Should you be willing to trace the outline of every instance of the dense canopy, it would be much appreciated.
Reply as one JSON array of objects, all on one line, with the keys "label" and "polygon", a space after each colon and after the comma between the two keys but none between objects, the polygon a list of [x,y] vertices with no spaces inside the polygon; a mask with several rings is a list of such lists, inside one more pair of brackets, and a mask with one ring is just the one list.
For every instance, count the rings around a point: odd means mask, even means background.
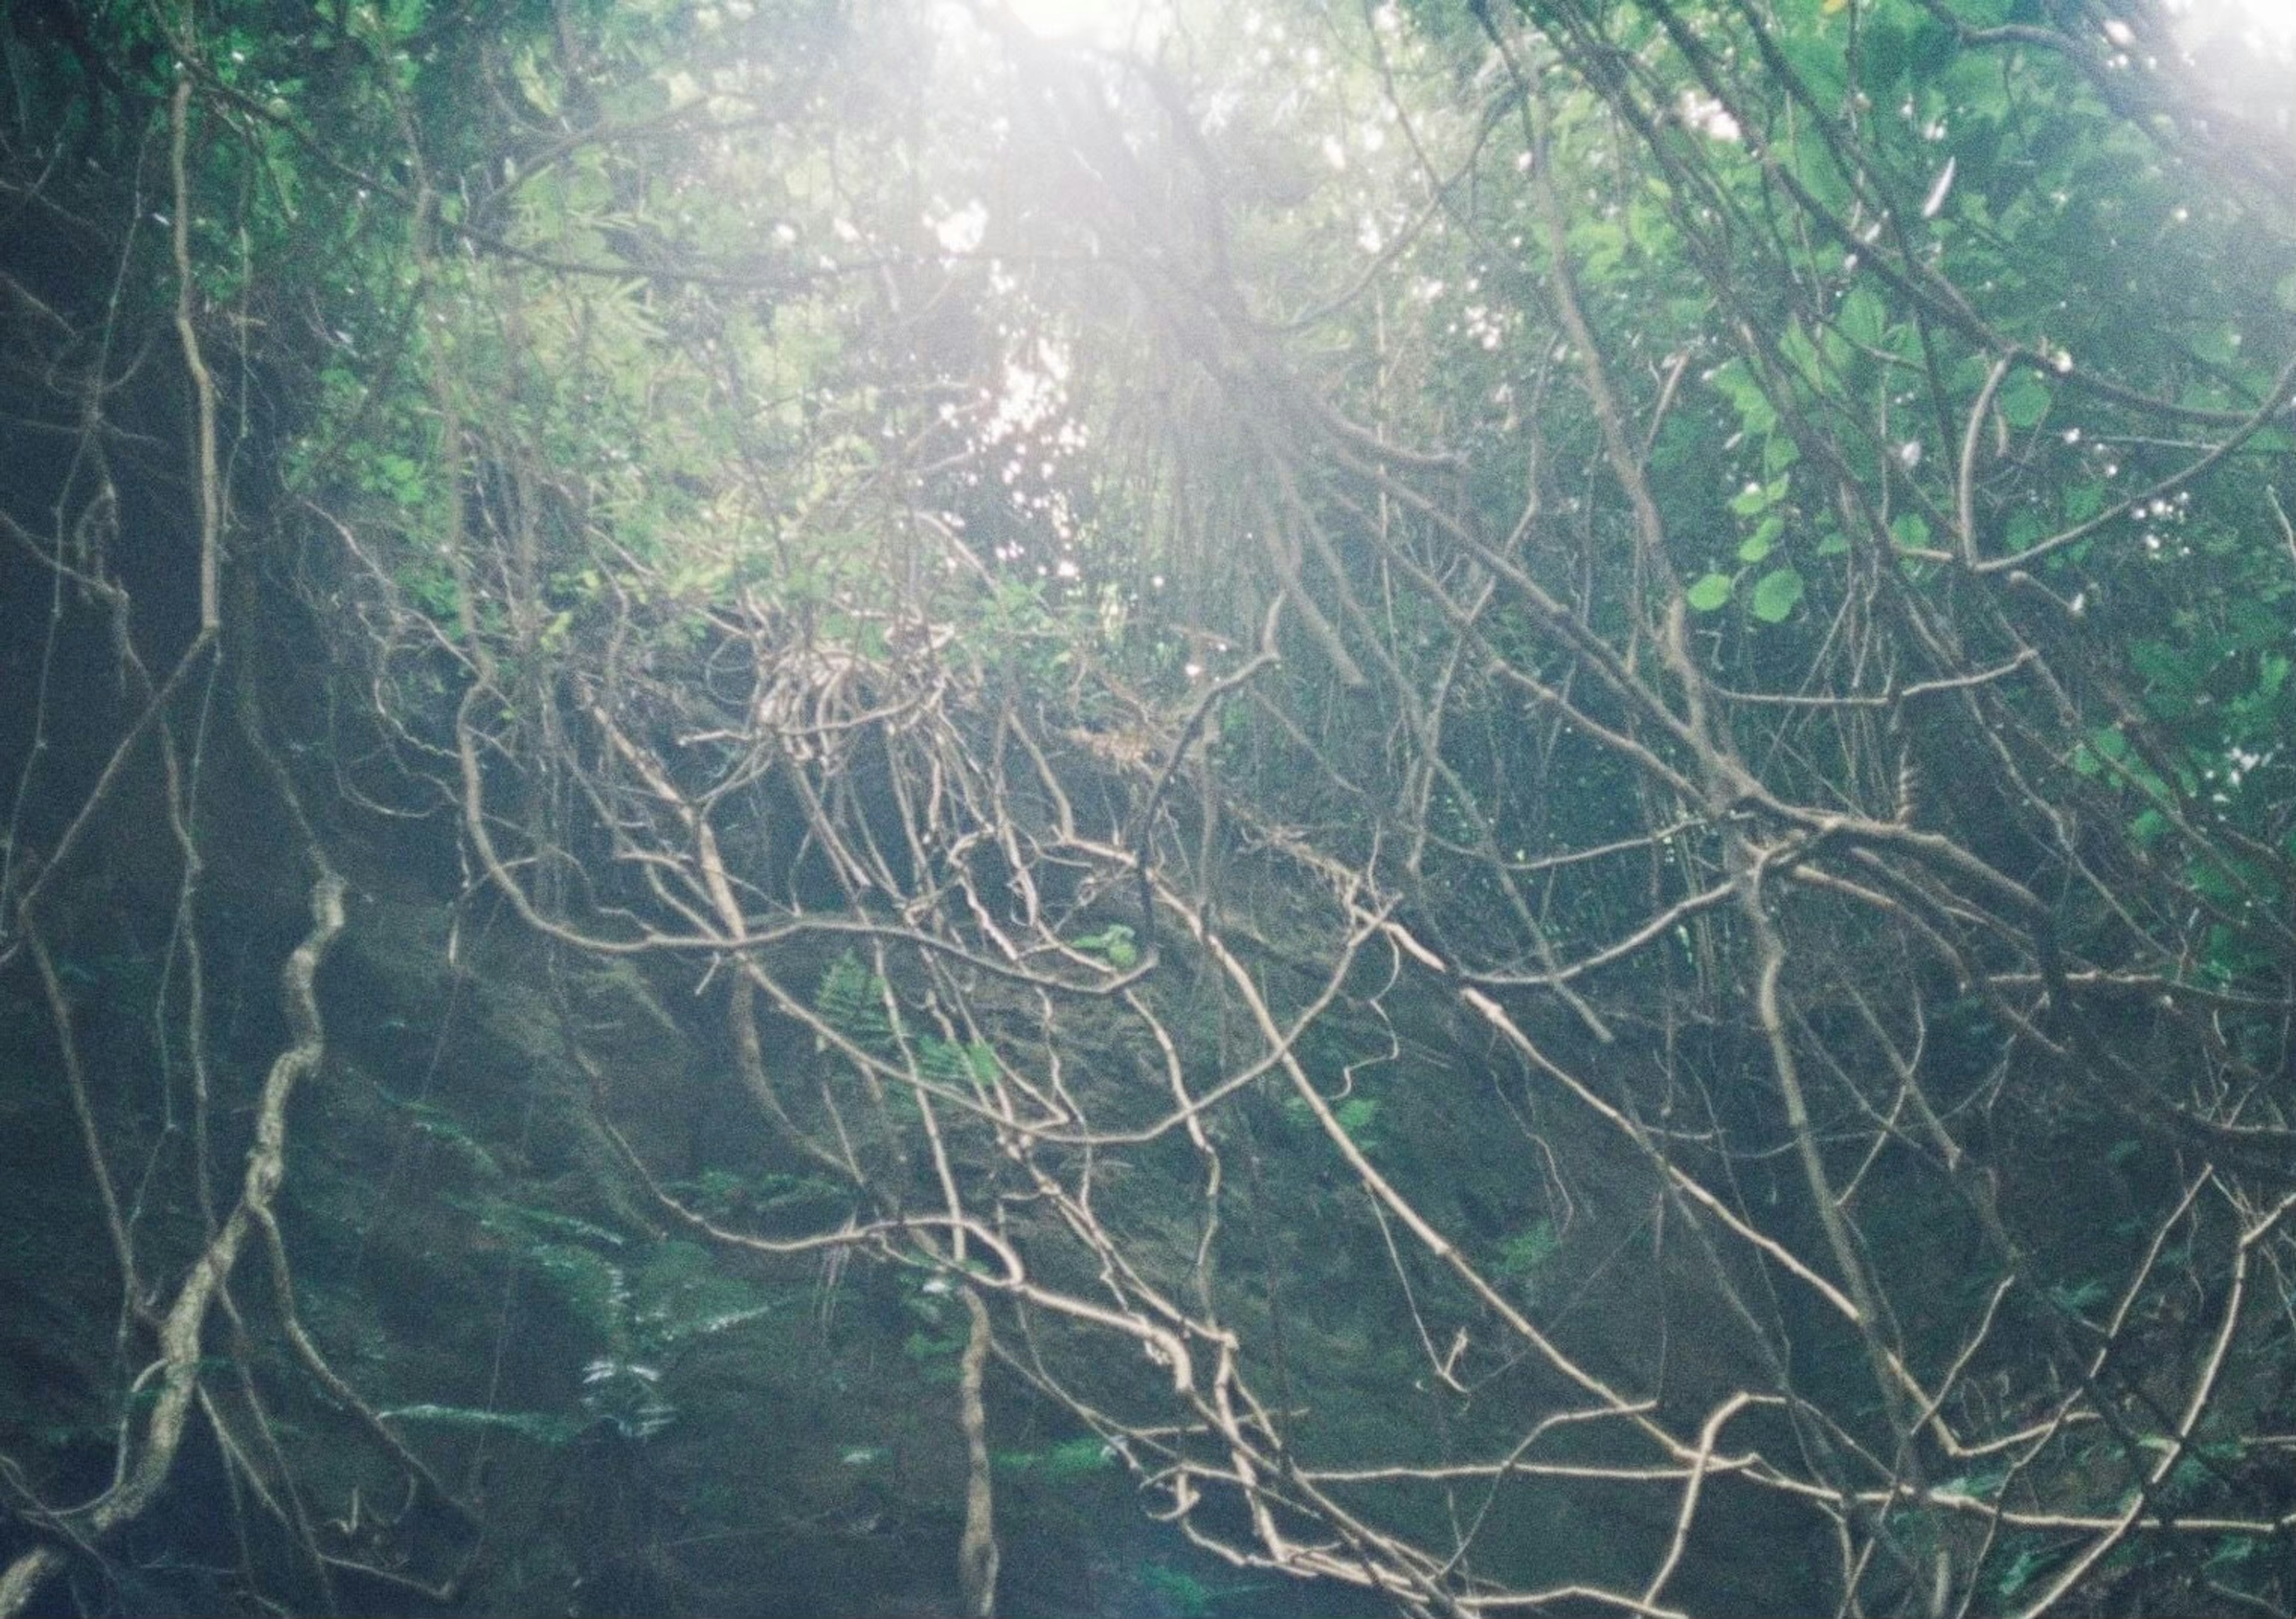
[{"label": "dense canopy", "polygon": [[1893,1615],[2288,1612],[2296,1590],[2296,55],[2248,12],[2147,0],[1147,0],[1095,8],[972,0],[98,0],[11,7],[0,29],[0,1613]]}]

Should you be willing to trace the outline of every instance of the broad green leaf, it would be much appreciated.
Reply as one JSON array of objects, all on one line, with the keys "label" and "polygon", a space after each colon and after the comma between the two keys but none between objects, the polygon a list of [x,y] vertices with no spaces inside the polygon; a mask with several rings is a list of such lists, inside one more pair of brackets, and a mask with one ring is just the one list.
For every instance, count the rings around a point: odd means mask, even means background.
[{"label": "broad green leaf", "polygon": [[1886,92],[1906,69],[1911,41],[1905,29],[1890,22],[1877,21],[1868,26],[1863,35],[1859,79],[1864,88],[1875,96]]},{"label": "broad green leaf", "polygon": [[1784,500],[1791,486],[1790,476],[1782,474],[1765,484],[1748,484],[1729,502],[1730,511],[1738,515],[1751,517],[1766,511]]},{"label": "broad green leaf", "polygon": [[1775,624],[1784,622],[1800,603],[1805,593],[1805,581],[1798,570],[1790,566],[1770,572],[1757,583],[1748,605],[1753,616],[1766,623]]},{"label": "broad green leaf", "polygon": [[1887,308],[1882,298],[1869,288],[1859,286],[1851,292],[1842,304],[1838,319],[1840,330],[1854,342],[1871,347],[1880,346],[1885,333],[1887,322]]},{"label": "broad green leaf", "polygon": [[2038,425],[2046,415],[2053,401],[2049,390],[2038,379],[2029,374],[2021,376],[2004,389],[1998,397],[1998,403],[2004,417],[2013,429],[2029,429]]},{"label": "broad green leaf", "polygon": [[[1959,49],[1958,38],[1949,27],[1932,17],[1925,17],[1912,31],[1907,52],[1907,69],[1916,85],[1935,78],[1953,59]],[[1964,153],[1964,172],[1970,168]]]},{"label": "broad green leaf", "polygon": [[1734,581],[1730,576],[1718,573],[1710,573],[1693,584],[1686,592],[1686,600],[1693,609],[1701,612],[1710,612],[1718,609],[1729,601],[1734,588]]},{"label": "broad green leaf", "polygon": [[2188,348],[2195,356],[2210,364],[2220,366],[2231,366],[2239,357],[2241,337],[2237,331],[2224,328],[2212,328],[2200,332],[2190,340]]}]

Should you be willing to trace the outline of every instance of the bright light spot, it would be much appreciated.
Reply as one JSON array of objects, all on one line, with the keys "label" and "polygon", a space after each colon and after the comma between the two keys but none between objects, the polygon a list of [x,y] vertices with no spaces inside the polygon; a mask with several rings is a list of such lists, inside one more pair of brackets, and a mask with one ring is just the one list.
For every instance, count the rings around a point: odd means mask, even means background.
[{"label": "bright light spot", "polygon": [[928,217],[926,222],[945,251],[955,255],[970,254],[980,247],[985,236],[988,216],[986,205],[977,198],[964,207],[936,221]]},{"label": "bright light spot", "polygon": [[1718,100],[1693,90],[1685,90],[1678,100],[1677,110],[1684,125],[1718,141],[1734,142],[1740,137],[1741,130],[1735,119]]},{"label": "bright light spot", "polygon": [[2168,10],[2176,25],[2177,36],[2186,50],[2205,46],[2210,40],[2227,34],[2268,53],[2296,53],[2296,0],[2169,0]]},{"label": "bright light spot", "polygon": [[2218,0],[2217,9],[2238,16],[2246,28],[2262,36],[2267,43],[2284,48],[2296,40],[2296,0]]},{"label": "bright light spot", "polygon": [[1027,28],[1041,36],[1064,36],[1089,31],[1100,22],[1108,8],[1095,0],[1007,0],[1009,11]]},{"label": "bright light spot", "polygon": [[1004,0],[1004,7],[1017,22],[1041,39],[1094,44],[1104,47],[1145,48],[1160,37],[1170,12],[1166,0]]}]

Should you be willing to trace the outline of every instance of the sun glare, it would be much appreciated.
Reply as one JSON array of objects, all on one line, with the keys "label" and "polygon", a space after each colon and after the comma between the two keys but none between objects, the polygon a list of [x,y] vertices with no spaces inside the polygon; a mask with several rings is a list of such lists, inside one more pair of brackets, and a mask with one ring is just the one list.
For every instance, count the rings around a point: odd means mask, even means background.
[{"label": "sun glare", "polygon": [[1152,29],[1165,8],[1155,0],[1003,0],[1006,9],[1026,29],[1041,38],[1114,46],[1138,42],[1136,37],[1144,29]]},{"label": "sun glare", "polygon": [[1006,0],[1007,8],[1030,31],[1044,37],[1062,37],[1087,31],[1103,20],[1109,8],[1098,0]]},{"label": "sun glare", "polygon": [[2231,25],[2272,50],[2285,49],[2296,43],[2296,0],[2185,0],[2170,9],[2183,13],[2205,29]]},{"label": "sun glare", "polygon": [[2251,25],[2270,39],[2284,45],[2296,38],[2296,0],[2232,0],[2234,9],[2244,16]]}]

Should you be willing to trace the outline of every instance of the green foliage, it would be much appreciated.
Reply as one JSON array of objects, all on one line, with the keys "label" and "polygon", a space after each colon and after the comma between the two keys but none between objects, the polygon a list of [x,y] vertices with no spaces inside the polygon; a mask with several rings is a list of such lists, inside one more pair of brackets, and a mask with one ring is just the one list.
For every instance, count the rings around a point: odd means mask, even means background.
[{"label": "green foliage", "polygon": [[1152,1562],[1144,1566],[1139,1573],[1143,1587],[1151,1593],[1162,1608],[1184,1619],[1202,1619],[1213,1611],[1216,1597],[1212,1588],[1188,1572],[1162,1563]]},{"label": "green foliage", "polygon": [[611,1344],[627,1338],[630,1300],[624,1270],[588,1247],[537,1242],[525,1247],[519,1256],[577,1322],[596,1339]]},{"label": "green foliage", "polygon": [[652,1438],[675,1422],[678,1410],[661,1393],[662,1370],[658,1366],[605,1355],[593,1360],[583,1369],[581,1406],[593,1423],[601,1424],[624,1438],[637,1441]]},{"label": "green foliage", "polygon": [[462,1165],[472,1179],[483,1182],[500,1182],[505,1179],[504,1168],[492,1151],[450,1110],[427,1101],[406,1100],[383,1090],[381,1093],[391,1106],[404,1114],[417,1134],[441,1146],[453,1159]]},{"label": "green foliage", "polygon": [[1118,1466],[1118,1458],[1106,1443],[1095,1436],[1087,1435],[1060,1442],[1040,1451],[994,1452],[991,1460],[999,1472],[1012,1476],[1038,1478],[1055,1485],[1070,1484]]},{"label": "green foliage", "polygon": [[1799,570],[1790,566],[1769,571],[1757,581],[1748,601],[1748,609],[1754,617],[1767,624],[1781,624],[1792,616],[1805,593],[1805,580]]},{"label": "green foliage", "polygon": [[[1790,565],[1767,570],[1756,578],[1745,599],[1745,611],[1763,624],[1778,625],[1789,620],[1805,596],[1807,583],[1800,570]],[[1735,596],[1742,574],[1734,576],[1710,572],[1695,579],[1685,590],[1685,598],[1690,608],[1701,613],[1713,613],[1727,604]],[[1763,528],[1740,546],[1740,560],[1751,565],[1768,558],[1774,546],[1775,531],[1768,531],[1771,519],[1767,519]]]},{"label": "green foliage", "polygon": [[676,1419],[680,1409],[672,1396],[677,1361],[699,1342],[766,1320],[774,1311],[751,1283],[726,1274],[707,1249],[674,1239],[635,1246],[611,1230],[549,1209],[497,1202],[488,1206],[481,1227],[511,1241],[515,1261],[577,1328],[594,1353],[582,1367],[579,1402],[586,1419],[634,1440],[652,1438]]},{"label": "green foliage", "polygon": [[922,1034],[914,1041],[917,1071],[926,1079],[947,1085],[993,1084],[999,1073],[998,1059],[993,1048],[986,1042],[976,1040],[960,1043]]},{"label": "green foliage", "polygon": [[[1136,61],[972,25],[975,7],[220,4],[186,33],[146,7],[32,8],[4,21],[7,190],[46,225],[4,247],[8,418],[73,448],[2,482],[33,760],[12,783],[0,967],[53,929],[63,1005],[86,1037],[92,1171],[121,1186],[140,1274],[180,1276],[261,1073],[195,1026],[261,1030],[266,925],[220,945],[217,900],[275,826],[509,889],[557,967],[586,942],[663,977],[730,949],[805,999],[809,925],[878,926],[809,996],[825,1045],[866,1060],[769,1062],[771,1144],[578,993],[569,1026],[472,1059],[463,1089],[387,1097],[392,1260],[452,1292],[477,1279],[562,1383],[516,1409],[394,1405],[416,1437],[686,1437],[750,1339],[779,1324],[758,1285],[580,1213],[619,1206],[594,1121],[540,1080],[558,1035],[618,1049],[600,1108],[713,1221],[832,1230],[860,1210],[992,1222],[1046,1290],[1030,1385],[1136,1425],[1210,1477],[1242,1476],[1105,1327],[1189,1318],[1270,1453],[1367,1468],[1349,1533],[1400,1601],[1591,1589],[1546,1496],[1497,1479],[1464,1519],[1431,1507],[1398,1465],[1488,1457],[1545,1419],[1547,1347],[1414,1250],[1377,1245],[1324,1129],[1519,1298],[1553,1288],[1563,1241],[1529,1177],[1585,1180],[1570,1252],[1607,1264],[1566,1327],[1638,1425],[1729,1388],[1752,1421],[1835,1437],[1873,1500],[1945,1426],[2017,1458],[1942,1488],[2117,1510],[2129,1465],[2097,1432],[2154,1433],[2158,1389],[2194,1387],[2233,1263],[2282,1276],[2295,892],[2286,173],[2157,22],[2011,0],[1208,7]],[[86,492],[221,433],[229,666],[258,749],[163,701],[125,731],[192,599],[182,483],[125,489],[140,545],[131,568]],[[2204,1443],[2161,1491],[2181,1513],[2272,1511],[2284,1329],[2251,1309],[2214,1376]],[[2025,1603],[2088,1541],[2005,1529],[1989,1551],[1908,1504],[1806,1542],[1853,1546],[1854,1588],[1892,1538],[1950,1562],[1956,1599]],[[849,1312],[820,1386],[869,1356],[944,1381],[968,1337],[946,1275]],[[2169,1608],[2208,1541],[2144,1521],[2068,1600]],[[29,1200],[9,1279],[112,1275],[92,1191]],[[398,1388],[404,1342],[337,1277],[305,1288],[308,1320],[344,1361]],[[386,1157],[317,1106],[297,1124],[291,1245],[338,1239],[304,1165]],[[1167,895],[1174,971],[1115,996],[1151,943],[1121,922],[1062,937],[1146,871]],[[1844,1479],[1765,1446],[1746,1487],[1802,1532]],[[1084,1438],[998,1455],[1007,1476],[1052,1485],[1109,1465]],[[2222,1535],[2210,1575],[2285,1605],[2264,1536]],[[1151,1606],[1209,1614],[1230,1596],[1174,1566],[1141,1572]],[[1308,1065],[1329,1112],[1247,1083],[1283,1055]],[[1200,1114],[1126,1082],[1177,1049]],[[1186,1525],[1267,1556],[1223,1499]],[[1460,1323],[1447,1380],[1426,1378],[1424,1322]],[[279,759],[308,801],[242,814]],[[521,948],[455,934],[473,983]],[[428,1241],[441,1209],[475,1216],[469,1253]],[[94,1434],[30,1393],[20,1427]]]},{"label": "green foliage", "polygon": [[969,1324],[961,1317],[939,1307],[939,1301],[929,1296],[913,1296],[906,1301],[916,1321],[902,1342],[902,1353],[919,1367],[927,1382],[952,1383],[958,1375],[957,1361],[966,1348],[970,1336]]},{"label": "green foliage", "polygon": [[1341,1102],[1333,1110],[1333,1116],[1343,1131],[1360,1146],[1367,1146],[1381,1109],[1379,1100],[1358,1095]]},{"label": "green foliage", "polygon": [[1138,962],[1139,953],[1135,930],[1129,925],[1117,923],[1072,941],[1073,948],[1103,956],[1111,967],[1119,971],[1128,970]]},{"label": "green foliage", "polygon": [[[1224,1612],[1250,1612],[1249,1600],[1256,1597],[1264,1602],[1270,1587],[1263,1582],[1217,1584],[1174,1564],[1160,1560],[1151,1560],[1140,1565],[1137,1574],[1139,1584],[1153,1611],[1175,1615],[1177,1619],[1209,1619]],[[1228,1604],[1240,1601],[1239,1606],[1231,1608]]]},{"label": "green foliage", "polygon": [[694,1244],[673,1239],[651,1244],[631,1279],[629,1341],[638,1354],[660,1356],[767,1318],[774,1309],[751,1283],[726,1274],[709,1251]]},{"label": "green foliage", "polygon": [[2013,1604],[2048,1570],[2062,1560],[2063,1548],[2021,1531],[2005,1537],[2004,1549],[2011,1554],[1992,1582],[1993,1593],[2005,1605]]},{"label": "green foliage", "polygon": [[818,1177],[713,1167],[688,1181],[672,1183],[668,1189],[702,1215],[718,1222],[739,1220],[765,1221],[785,1217],[816,1218],[849,1204],[850,1191]]},{"label": "green foliage", "polygon": [[[1387,1144],[1382,1121],[1384,1109],[1381,1098],[1357,1093],[1342,1098],[1331,1107],[1332,1118],[1350,1141],[1367,1154],[1378,1155]],[[1309,1104],[1298,1095],[1286,1095],[1282,1103],[1283,1113],[1297,1128],[1317,1132],[1321,1128]]]},{"label": "green foliage", "polygon": [[582,1424],[566,1416],[531,1412],[498,1411],[423,1403],[385,1410],[378,1413],[385,1421],[460,1428],[472,1428],[504,1432],[547,1446],[563,1445],[579,1434]]},{"label": "green foliage", "polygon": [[815,1009],[827,1024],[867,1051],[881,1051],[890,1049],[894,1036],[885,1002],[887,985],[866,968],[856,952],[848,950],[836,958],[825,971],[815,998]]},{"label": "green foliage", "polygon": [[1521,1231],[1501,1241],[1496,1269],[1499,1275],[1533,1288],[1561,1248],[1561,1236],[1552,1219],[1542,1217]]}]

